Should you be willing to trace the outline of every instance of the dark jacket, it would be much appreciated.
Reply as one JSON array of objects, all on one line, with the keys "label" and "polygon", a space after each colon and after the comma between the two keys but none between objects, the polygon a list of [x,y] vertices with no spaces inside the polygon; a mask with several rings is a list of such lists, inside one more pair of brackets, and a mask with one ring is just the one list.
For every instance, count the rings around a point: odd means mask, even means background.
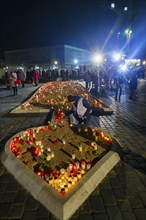
[{"label": "dark jacket", "polygon": [[[83,105],[86,109],[86,111],[84,115],[82,116],[84,117],[88,117],[88,115],[92,112],[92,108],[86,99],[83,98]],[[78,104],[78,103],[81,98],[80,96],[76,96],[75,99],[75,101],[73,105],[75,105],[77,108]],[[76,114],[78,113],[76,112],[75,112],[73,107],[72,106],[71,110],[66,113],[67,116],[71,114],[77,115]]]}]

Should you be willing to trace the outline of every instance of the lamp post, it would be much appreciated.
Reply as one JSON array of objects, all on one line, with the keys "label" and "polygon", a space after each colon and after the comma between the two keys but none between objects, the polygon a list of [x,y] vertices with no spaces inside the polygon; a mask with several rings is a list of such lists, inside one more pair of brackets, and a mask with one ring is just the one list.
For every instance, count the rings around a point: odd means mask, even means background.
[{"label": "lamp post", "polygon": [[97,71],[98,83],[98,92],[100,92],[100,66],[103,61],[103,55],[101,54],[96,54],[96,56],[95,54],[93,58],[95,63],[97,67]]},{"label": "lamp post", "polygon": [[128,53],[130,49],[130,43],[132,31],[129,27],[128,29],[125,30],[125,32],[127,39],[127,41]]}]

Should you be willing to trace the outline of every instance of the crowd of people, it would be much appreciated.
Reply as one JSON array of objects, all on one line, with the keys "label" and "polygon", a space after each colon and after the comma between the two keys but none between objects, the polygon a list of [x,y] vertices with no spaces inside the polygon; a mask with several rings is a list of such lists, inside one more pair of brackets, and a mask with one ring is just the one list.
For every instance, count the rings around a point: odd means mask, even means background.
[{"label": "crowd of people", "polygon": [[130,71],[124,72],[126,73],[120,72],[116,69],[104,68],[100,70],[96,68],[85,69],[81,71],[80,69],[60,69],[62,70],[54,69],[41,69],[43,70],[37,69],[28,69],[25,73],[23,70],[11,71],[9,74],[7,70],[5,73],[5,85],[9,84],[13,89],[14,95],[17,95],[18,85],[22,85],[22,87],[25,87],[25,83],[29,83],[35,85],[33,86],[38,86],[39,82],[44,83],[51,81],[55,81],[60,80],[64,81],[75,80],[84,80],[86,89],[92,94],[96,96],[99,92],[99,88],[102,88],[115,89],[115,99],[116,101],[120,101],[122,93],[124,83],[128,83],[129,85],[129,99],[133,99],[136,93],[137,87],[137,80],[139,77],[144,78],[144,72],[142,68],[138,68],[134,66],[133,67],[128,70]]}]

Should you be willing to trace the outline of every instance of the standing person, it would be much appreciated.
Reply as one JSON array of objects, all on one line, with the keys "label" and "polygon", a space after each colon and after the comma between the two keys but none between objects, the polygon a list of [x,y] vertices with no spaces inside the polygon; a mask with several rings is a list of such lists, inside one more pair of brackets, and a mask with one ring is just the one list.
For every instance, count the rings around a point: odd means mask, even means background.
[{"label": "standing person", "polygon": [[23,88],[25,85],[25,77],[26,79],[25,74],[21,69],[18,73],[18,77],[21,82]]},{"label": "standing person", "polygon": [[124,80],[122,75],[119,75],[116,79],[116,93],[115,98],[116,102],[118,98],[119,102],[120,101],[122,93],[122,91]]},{"label": "standing person", "polygon": [[82,123],[86,125],[89,121],[91,116],[92,110],[90,105],[87,100],[79,96],[75,96],[69,95],[68,98],[68,103],[69,101],[72,105],[72,109],[67,112],[66,111],[66,116],[68,116],[72,114],[75,119],[77,120],[77,124],[82,124]]},{"label": "standing person", "polygon": [[9,74],[7,70],[5,72],[5,84],[8,89],[9,79]]},{"label": "standing person", "polygon": [[91,78],[89,70],[87,73],[86,71],[84,75],[83,76],[84,81],[85,79],[85,88],[88,90],[90,90],[91,84]]},{"label": "standing person", "polygon": [[130,92],[129,99],[133,100],[136,95],[137,97],[137,78],[136,71],[133,71],[129,82],[129,86]]},{"label": "standing person", "polygon": [[38,85],[39,75],[39,71],[36,69],[33,70],[33,75],[34,85],[37,86]]},{"label": "standing person", "polygon": [[13,90],[13,92],[14,94],[12,95],[17,95],[18,90],[17,87],[18,87],[17,76],[16,72],[10,72],[10,76],[9,77],[11,86]]}]

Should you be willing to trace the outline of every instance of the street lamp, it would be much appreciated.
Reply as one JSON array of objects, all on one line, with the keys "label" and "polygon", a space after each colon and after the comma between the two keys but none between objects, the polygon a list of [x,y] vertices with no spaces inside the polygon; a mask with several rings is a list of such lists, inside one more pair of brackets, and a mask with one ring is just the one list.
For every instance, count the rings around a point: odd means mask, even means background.
[{"label": "street lamp", "polygon": [[74,59],[74,64],[78,64],[78,60],[76,59]]},{"label": "street lamp", "polygon": [[98,93],[100,90],[100,74],[99,67],[102,63],[104,59],[103,60],[103,55],[101,54],[95,54],[93,57],[93,61],[96,63],[98,72],[97,78],[98,76]]},{"label": "street lamp", "polygon": [[131,37],[132,31],[131,29],[127,29],[126,28],[125,33],[127,37],[127,39],[129,42]]},{"label": "street lamp", "polygon": [[127,49],[129,50],[127,50],[129,54],[130,48],[130,43],[132,31],[130,28],[129,28],[125,30],[125,33],[127,37]]}]

